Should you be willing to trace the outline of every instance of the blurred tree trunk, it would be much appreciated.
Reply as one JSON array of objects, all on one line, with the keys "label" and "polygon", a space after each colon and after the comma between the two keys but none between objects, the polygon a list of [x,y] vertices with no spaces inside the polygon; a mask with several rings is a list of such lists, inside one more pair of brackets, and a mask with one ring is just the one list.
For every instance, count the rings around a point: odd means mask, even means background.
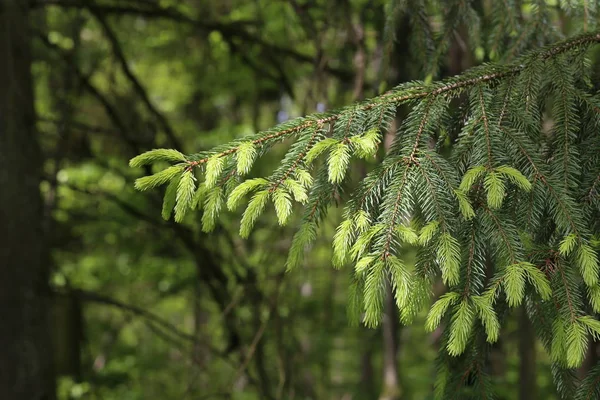
[{"label": "blurred tree trunk", "polygon": [[2,319],[0,333],[0,398],[14,400],[50,400],[55,398],[48,310],[50,302],[47,284],[47,252],[44,244],[43,225],[43,209],[40,191],[41,156],[35,133],[35,119],[31,73],[30,39],[27,9],[27,2],[20,0],[0,0],[0,98],[0,235],[2,242],[0,253],[2,264],[0,275],[0,313]]},{"label": "blurred tree trunk", "polygon": [[401,390],[398,367],[399,363],[398,357],[399,341],[399,331],[400,329],[398,312],[390,285],[388,284],[386,288],[385,310],[382,324],[383,338],[383,388],[379,400],[397,400],[401,398]]},{"label": "blurred tree trunk", "polygon": [[360,358],[361,371],[360,388],[361,398],[366,398],[373,397],[376,389],[375,387],[373,362],[372,358],[374,350],[373,342],[373,338],[370,334],[371,332],[365,326],[361,327],[359,337],[362,342],[363,349],[362,347]]},{"label": "blurred tree trunk", "polygon": [[[504,344],[504,342],[501,337],[498,341],[491,345],[487,361],[490,374],[494,381],[501,385],[505,384],[506,380],[507,367],[506,354],[506,350]],[[504,400],[506,399],[505,395],[496,393],[496,398],[500,400]]]},{"label": "blurred tree trunk", "polygon": [[536,360],[535,345],[536,345],[534,329],[527,315],[526,309],[523,306],[519,314],[519,400],[526,400],[536,398]]}]

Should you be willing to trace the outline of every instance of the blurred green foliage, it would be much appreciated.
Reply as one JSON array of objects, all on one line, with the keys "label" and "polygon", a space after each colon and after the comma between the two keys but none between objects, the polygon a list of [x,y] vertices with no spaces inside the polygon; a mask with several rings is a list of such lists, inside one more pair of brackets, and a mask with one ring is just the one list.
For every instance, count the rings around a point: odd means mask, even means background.
[{"label": "blurred green foliage", "polygon": [[[285,275],[285,262],[295,223],[279,228],[274,210],[270,206],[247,241],[238,237],[240,211],[220,217],[215,234],[201,233],[201,215],[188,215],[183,225],[160,219],[162,193],[136,193],[132,182],[140,175],[128,167],[127,160],[143,151],[164,146],[189,152],[200,151],[315,110],[340,106],[374,94],[401,81],[428,77],[416,54],[405,49],[407,30],[400,26],[390,54],[385,53],[386,1],[382,0],[255,0],[144,0],[96,1],[68,1],[36,9],[34,38],[36,107],[45,158],[45,179],[41,188],[52,216],[52,288],[75,303],[56,300],[56,341],[62,349],[76,349],[80,360],[67,366],[59,384],[59,399],[147,400],[152,399],[376,399],[381,391],[384,349],[381,331],[351,326],[346,316],[350,272],[331,268],[331,239],[341,218],[341,208],[331,213],[302,268]],[[423,330],[424,313],[413,326],[399,328],[398,370],[404,399],[433,399],[434,363],[440,338]],[[498,399],[517,399],[519,352],[517,344],[520,329],[515,316],[511,316],[498,352],[501,370],[495,377]],[[436,74],[456,73],[456,57],[479,62],[498,58],[479,45],[460,49],[460,42]],[[538,398],[556,399],[547,357],[538,345],[537,360]],[[251,173],[262,177],[281,160],[284,148],[261,159]],[[366,161],[351,174],[359,179],[374,163]],[[552,13],[551,25],[570,21],[564,13]],[[446,10],[432,7],[433,22],[440,19]],[[531,2],[519,1],[526,13]]]}]

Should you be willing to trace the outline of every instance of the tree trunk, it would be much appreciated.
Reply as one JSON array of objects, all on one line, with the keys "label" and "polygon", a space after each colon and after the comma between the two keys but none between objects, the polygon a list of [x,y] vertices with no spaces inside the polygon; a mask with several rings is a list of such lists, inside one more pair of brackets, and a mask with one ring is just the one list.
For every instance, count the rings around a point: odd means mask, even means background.
[{"label": "tree trunk", "polygon": [[401,398],[401,388],[399,380],[398,361],[399,333],[399,320],[398,313],[393,294],[389,283],[386,288],[385,312],[382,324],[383,338],[383,390],[378,400],[397,400]]},{"label": "tree trunk", "polygon": [[374,372],[372,356],[374,351],[372,343],[373,339],[366,327],[361,327],[359,337],[361,338],[363,349],[362,347],[360,358],[361,371],[360,386],[360,398],[373,398],[376,391],[374,380]]},{"label": "tree trunk", "polygon": [[0,325],[0,398],[14,400],[50,400],[55,398],[54,381],[48,311],[50,300],[47,284],[47,252],[44,244],[42,199],[40,195],[41,157],[35,133],[35,120],[31,72],[30,38],[27,9],[28,2],[20,0],[0,0],[0,98],[0,237],[2,241],[0,248],[0,314],[2,321]]},{"label": "tree trunk", "polygon": [[526,400],[536,398],[536,359],[535,346],[536,344],[534,331],[530,321],[529,321],[525,307],[521,308],[519,315],[519,400]]}]

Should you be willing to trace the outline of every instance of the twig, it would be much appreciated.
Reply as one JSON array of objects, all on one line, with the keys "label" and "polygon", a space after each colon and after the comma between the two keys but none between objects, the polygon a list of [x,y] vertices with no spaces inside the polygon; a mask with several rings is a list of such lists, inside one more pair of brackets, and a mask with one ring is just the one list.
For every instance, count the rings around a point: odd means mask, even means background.
[{"label": "twig", "polygon": [[138,94],[149,111],[156,119],[162,127],[165,133],[175,148],[182,150],[182,146],[173,129],[166,118],[152,103],[146,91],[129,66],[121,46],[115,34],[99,9],[94,8],[90,10],[102,27],[107,38],[111,44],[115,56],[120,64],[124,74],[130,81]]}]

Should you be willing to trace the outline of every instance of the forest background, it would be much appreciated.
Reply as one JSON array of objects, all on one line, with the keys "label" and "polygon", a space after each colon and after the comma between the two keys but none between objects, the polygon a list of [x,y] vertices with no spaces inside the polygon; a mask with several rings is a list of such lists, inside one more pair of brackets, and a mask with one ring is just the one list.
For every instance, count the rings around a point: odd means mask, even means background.
[{"label": "forest background", "polygon": [[[0,207],[0,232],[3,238],[0,259],[7,260],[0,273],[0,343],[16,343],[0,351],[0,398],[71,399],[432,399],[441,329],[429,333],[424,329],[425,309],[412,326],[400,326],[394,304],[386,305],[383,323],[376,329],[350,325],[346,312],[351,274],[331,267],[331,238],[342,217],[342,206],[331,211],[302,267],[286,274],[285,263],[295,224],[279,227],[273,209],[259,220],[249,240],[237,236],[239,213],[224,214],[212,235],[201,232],[201,214],[189,215],[183,224],[161,218],[161,192],[137,193],[133,183],[141,172],[127,166],[130,158],[153,148],[168,147],[192,154],[302,115],[328,110],[383,93],[400,82],[443,79],[485,62],[511,62],[517,55],[597,27],[596,1],[507,0],[391,1],[377,0],[0,0]],[[558,399],[549,359],[520,307],[506,317],[499,340],[492,347],[487,367],[498,399]],[[582,378],[598,361],[599,344],[593,342],[585,362],[575,373]],[[272,171],[283,155],[283,148],[260,160],[257,173]],[[354,176],[361,176],[377,161],[369,159],[352,167]],[[434,300],[445,291],[441,282],[434,287]]]}]

